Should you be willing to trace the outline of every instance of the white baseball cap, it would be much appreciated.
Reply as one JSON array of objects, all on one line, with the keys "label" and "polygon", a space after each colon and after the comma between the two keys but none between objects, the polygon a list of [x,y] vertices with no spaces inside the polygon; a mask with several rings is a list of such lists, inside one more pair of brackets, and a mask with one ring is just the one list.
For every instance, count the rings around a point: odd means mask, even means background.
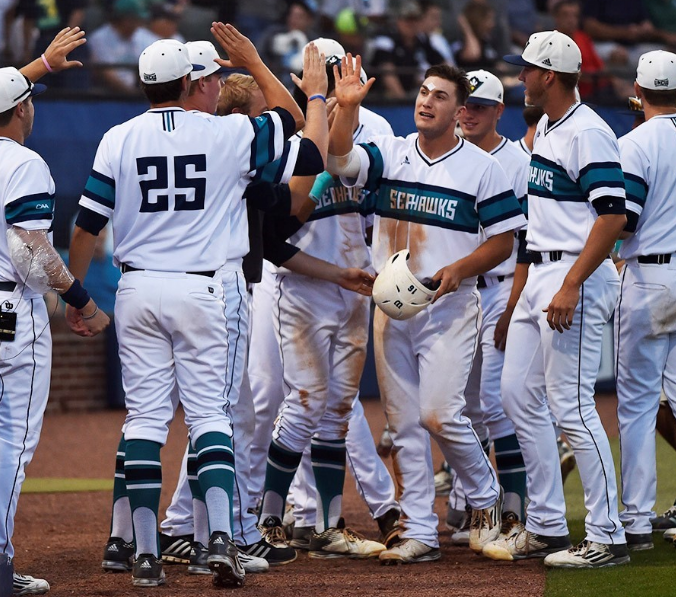
[{"label": "white baseball cap", "polygon": [[217,73],[220,74],[227,72],[226,68],[222,67],[213,60],[220,57],[213,44],[208,41],[195,41],[193,42],[188,42],[184,45],[188,48],[190,62],[194,65],[200,65],[204,67],[202,71],[193,69],[191,73],[191,81]]},{"label": "white baseball cap", "polygon": [[[324,54],[327,65],[331,66],[336,65],[340,66],[340,59],[346,56],[346,53],[343,46],[335,40],[328,38],[318,38],[307,43],[303,50],[303,55],[306,48],[309,43],[314,43],[320,54]],[[362,66],[360,73],[360,82],[364,85],[369,80]],[[356,64],[356,59],[353,55],[353,64]]]},{"label": "white baseball cap", "polygon": [[520,66],[534,66],[562,73],[580,73],[582,61],[580,49],[571,37],[557,31],[543,31],[531,35],[521,55],[507,55],[503,57],[506,62]]},{"label": "white baseball cap", "polygon": [[493,74],[485,70],[475,70],[467,73],[467,77],[470,83],[471,92],[466,102],[471,103],[485,105],[496,105],[500,103],[504,103],[504,90],[501,81]]},{"label": "white baseball cap", "polygon": [[676,89],[676,54],[667,51],[659,50],[644,53],[639,59],[636,81],[641,88],[653,90],[672,90]]},{"label": "white baseball cap", "polygon": [[40,84],[34,84],[14,67],[0,68],[0,113],[11,109],[29,97],[37,95],[45,91],[47,86]]},{"label": "white baseball cap", "polygon": [[199,71],[204,70],[205,66],[191,63],[189,52],[185,45],[173,39],[161,39],[148,46],[142,53],[139,59],[139,76],[144,84],[156,84],[165,83],[179,79],[194,70]]}]

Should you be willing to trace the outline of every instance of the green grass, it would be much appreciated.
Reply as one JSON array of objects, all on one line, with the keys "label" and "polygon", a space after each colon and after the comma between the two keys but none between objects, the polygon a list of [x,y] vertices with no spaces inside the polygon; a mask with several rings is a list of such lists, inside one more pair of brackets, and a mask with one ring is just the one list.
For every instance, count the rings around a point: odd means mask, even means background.
[{"label": "green grass", "polygon": [[113,489],[113,479],[92,479],[70,478],[37,478],[29,477],[25,481],[22,487],[22,493],[46,493],[69,492],[102,491],[109,491]]},{"label": "green grass", "polygon": [[[584,597],[673,597],[676,593],[674,574],[676,570],[676,550],[672,544],[664,541],[661,534],[653,534],[655,550],[632,553],[632,561],[629,565],[612,568],[593,570],[548,570],[547,575],[545,597],[561,597],[565,596]],[[657,446],[658,496],[655,510],[660,513],[671,506],[676,496],[676,452],[658,435]],[[568,517],[571,539],[574,543],[584,538],[584,517],[586,513],[583,503],[583,492],[579,475],[576,469],[568,478],[565,488]],[[612,438],[611,443],[616,466],[619,467],[619,441]]]}]

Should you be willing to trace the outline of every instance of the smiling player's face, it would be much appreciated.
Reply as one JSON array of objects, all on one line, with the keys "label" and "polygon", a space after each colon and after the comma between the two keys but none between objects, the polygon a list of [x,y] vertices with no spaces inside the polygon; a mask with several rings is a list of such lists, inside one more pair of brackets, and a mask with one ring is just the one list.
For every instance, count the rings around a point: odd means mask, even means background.
[{"label": "smiling player's face", "polygon": [[459,105],[456,98],[456,86],[454,82],[439,77],[433,76],[427,78],[422,85],[416,99],[414,119],[416,127],[421,135],[430,138],[436,138],[454,131],[457,118],[464,107]]}]

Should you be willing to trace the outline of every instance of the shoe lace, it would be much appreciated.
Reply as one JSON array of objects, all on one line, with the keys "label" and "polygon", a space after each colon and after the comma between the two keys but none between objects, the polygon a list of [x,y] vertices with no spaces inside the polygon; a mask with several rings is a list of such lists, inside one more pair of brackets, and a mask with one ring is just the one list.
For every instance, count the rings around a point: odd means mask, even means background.
[{"label": "shoe lace", "polygon": [[664,518],[676,518],[676,504],[672,506],[664,512],[663,517]]},{"label": "shoe lace", "polygon": [[340,530],[345,538],[349,541],[363,541],[367,539],[359,533],[348,527],[344,528]]},{"label": "shoe lace", "polygon": [[591,546],[591,542],[586,539],[572,547],[568,549],[569,553],[574,554],[585,555]]},{"label": "shoe lace", "polygon": [[282,527],[275,526],[273,527],[267,527],[262,529],[261,533],[264,539],[269,543],[274,545],[276,543],[285,543],[287,539],[286,540],[286,535]]}]

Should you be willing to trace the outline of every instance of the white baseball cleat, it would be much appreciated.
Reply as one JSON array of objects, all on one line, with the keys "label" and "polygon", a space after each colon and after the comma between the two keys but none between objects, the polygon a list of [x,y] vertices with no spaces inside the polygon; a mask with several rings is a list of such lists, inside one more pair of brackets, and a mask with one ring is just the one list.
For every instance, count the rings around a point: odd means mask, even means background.
[{"label": "white baseball cleat", "polygon": [[379,558],[382,565],[387,565],[410,564],[438,560],[441,556],[439,548],[431,547],[415,539],[408,538],[403,540],[393,547],[380,553]]},{"label": "white baseball cleat", "polygon": [[314,533],[310,540],[308,556],[315,559],[327,559],[343,557],[362,559],[376,557],[386,549],[385,545],[365,538],[359,534],[348,528],[340,528],[332,527],[321,533]]},{"label": "white baseball cleat", "polygon": [[13,590],[12,594],[15,596],[30,595],[41,595],[47,593],[50,589],[50,585],[46,580],[37,578],[27,575],[23,575],[15,572],[13,575]]},{"label": "white baseball cleat", "polygon": [[487,543],[484,547],[482,553],[485,556],[495,560],[510,561],[529,558],[544,558],[548,555],[571,547],[569,536],[545,536],[530,532],[525,527],[512,513],[503,520],[500,536],[494,541]]},{"label": "white baseball cleat", "polygon": [[595,568],[615,566],[629,563],[630,559],[629,552],[626,544],[610,545],[586,540],[584,540],[576,546],[548,555],[544,561],[545,566],[563,568]]},{"label": "white baseball cleat", "polygon": [[503,500],[504,496],[502,488],[500,488],[500,493],[498,498],[494,504],[488,508],[478,510],[473,508],[472,513],[472,518],[470,523],[469,542],[470,549],[477,553],[482,553],[483,547],[488,543],[495,540],[499,537],[501,528]]},{"label": "white baseball cleat", "polygon": [[673,529],[669,529],[664,532],[664,539],[668,541],[672,541],[676,542],[676,528],[671,528]]}]

